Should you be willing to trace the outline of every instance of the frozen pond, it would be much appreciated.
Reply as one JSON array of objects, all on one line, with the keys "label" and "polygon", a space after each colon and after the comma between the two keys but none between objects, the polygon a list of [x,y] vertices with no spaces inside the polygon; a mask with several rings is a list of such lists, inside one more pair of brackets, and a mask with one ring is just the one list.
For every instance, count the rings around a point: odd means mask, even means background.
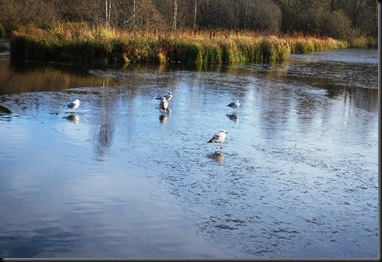
[{"label": "frozen pond", "polygon": [[[0,257],[105,258],[378,258],[378,127],[377,50],[341,50],[293,56],[287,64],[235,66],[220,70],[200,71],[179,66],[129,66],[125,68],[91,69],[61,65],[11,61],[6,57],[0,58]],[[215,153],[215,145],[206,142],[221,128],[228,132],[221,154]],[[168,112],[161,112],[156,96],[172,91]],[[78,97],[82,101],[74,116],[64,106]],[[225,105],[237,99],[242,103],[238,109],[231,109]]]}]

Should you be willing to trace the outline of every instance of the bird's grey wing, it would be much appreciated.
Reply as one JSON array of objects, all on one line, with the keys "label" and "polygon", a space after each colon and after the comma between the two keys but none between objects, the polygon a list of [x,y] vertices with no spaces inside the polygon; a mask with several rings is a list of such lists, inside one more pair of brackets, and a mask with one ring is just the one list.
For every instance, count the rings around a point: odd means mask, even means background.
[{"label": "bird's grey wing", "polygon": [[67,104],[67,107],[70,108],[74,107],[75,105],[75,103],[73,102],[69,102],[71,103]]},{"label": "bird's grey wing", "polygon": [[214,134],[210,140],[208,141],[215,142],[219,139],[219,135],[218,134]]}]

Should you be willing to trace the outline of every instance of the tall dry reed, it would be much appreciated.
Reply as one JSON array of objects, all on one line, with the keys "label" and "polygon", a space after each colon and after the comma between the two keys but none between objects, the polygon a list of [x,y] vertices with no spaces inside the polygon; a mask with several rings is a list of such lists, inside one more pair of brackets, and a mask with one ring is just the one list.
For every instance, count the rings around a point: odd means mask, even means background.
[{"label": "tall dry reed", "polygon": [[94,28],[85,23],[61,23],[39,28],[32,26],[26,26],[14,33],[11,43],[11,56],[15,58],[24,59],[62,61],[71,62],[80,62],[133,63],[147,62],[166,63],[174,62],[206,66],[227,64],[248,63],[274,63],[287,61],[290,54],[311,52],[348,47],[347,43],[329,38],[298,37],[266,35],[261,35],[250,32],[239,33],[235,32],[225,32],[203,31],[199,32],[185,31],[174,34],[167,32],[130,32],[104,27],[98,27]]}]

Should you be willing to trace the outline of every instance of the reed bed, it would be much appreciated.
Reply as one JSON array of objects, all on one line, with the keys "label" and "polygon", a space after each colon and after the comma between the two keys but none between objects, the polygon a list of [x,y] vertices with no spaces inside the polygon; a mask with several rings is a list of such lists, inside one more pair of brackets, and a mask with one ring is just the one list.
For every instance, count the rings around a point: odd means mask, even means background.
[{"label": "reed bed", "polygon": [[44,27],[26,26],[13,33],[11,44],[11,58],[47,61],[87,62],[122,63],[138,63],[145,62],[168,63],[172,62],[207,66],[216,65],[223,65],[243,63],[275,63],[287,61],[290,54],[320,51],[347,47],[347,43],[329,38],[320,39],[312,37],[263,35],[252,32],[239,32],[186,31],[173,33],[167,32],[127,32],[122,30],[103,27],[91,27],[85,23],[63,23]]}]

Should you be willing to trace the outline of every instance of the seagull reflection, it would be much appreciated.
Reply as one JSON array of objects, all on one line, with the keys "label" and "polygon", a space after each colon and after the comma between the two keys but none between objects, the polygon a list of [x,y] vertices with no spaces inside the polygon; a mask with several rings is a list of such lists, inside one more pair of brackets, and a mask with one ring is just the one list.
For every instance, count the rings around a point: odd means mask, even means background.
[{"label": "seagull reflection", "polygon": [[238,122],[238,117],[236,113],[231,113],[233,114],[226,114],[226,115],[231,121]]},{"label": "seagull reflection", "polygon": [[163,124],[165,124],[167,121],[167,115],[165,114],[161,114],[159,117],[160,122]]},{"label": "seagull reflection", "polygon": [[167,121],[168,117],[171,113],[171,109],[169,108],[168,107],[166,111],[162,111],[161,115],[159,117],[160,122],[163,124],[165,124]]},{"label": "seagull reflection", "polygon": [[79,116],[77,116],[77,115],[73,113],[74,114],[71,114],[65,117],[68,121],[75,123],[73,124],[78,124],[79,122]]},{"label": "seagull reflection", "polygon": [[220,152],[217,152],[213,153],[206,155],[211,159],[212,159],[217,162],[220,163],[224,163],[224,154]]}]

